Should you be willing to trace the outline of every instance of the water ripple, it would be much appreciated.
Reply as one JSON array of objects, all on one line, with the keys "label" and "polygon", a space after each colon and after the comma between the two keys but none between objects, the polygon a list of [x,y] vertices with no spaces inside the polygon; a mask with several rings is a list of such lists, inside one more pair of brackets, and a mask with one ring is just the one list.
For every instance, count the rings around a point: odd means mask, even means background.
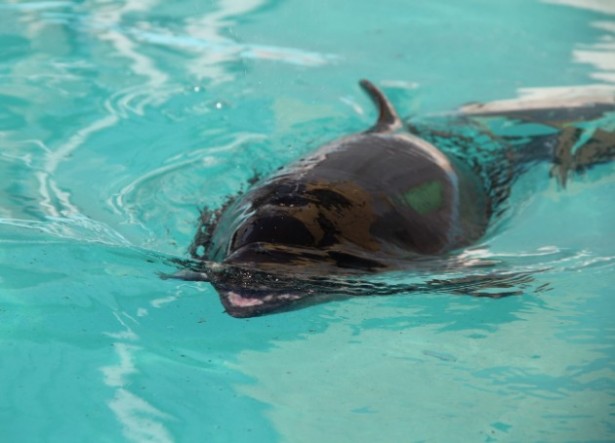
[{"label": "water ripple", "polygon": [[[16,228],[37,231],[45,234],[54,239],[61,239],[72,240],[87,243],[89,242],[106,244],[114,246],[130,246],[131,244],[127,239],[118,232],[109,226],[101,222],[89,218],[81,214],[74,214],[69,217],[47,217],[43,221],[35,220],[12,218],[0,218],[0,225]],[[16,242],[21,243],[26,243],[25,239],[12,239],[1,239],[0,243]]]},{"label": "water ripple", "polygon": [[[117,214],[123,215],[131,223],[140,223],[152,217],[150,211],[165,210],[163,205],[157,209],[145,204],[141,196],[145,194],[152,195],[154,189],[157,194],[168,192],[179,197],[174,203],[185,203],[181,190],[188,184],[201,182],[199,177],[192,174],[203,173],[194,166],[203,166],[211,168],[217,166],[232,167],[232,165],[224,164],[220,156],[234,151],[244,144],[265,139],[261,134],[242,133],[233,134],[233,141],[226,143],[188,151],[168,159],[164,165],[153,169],[135,178],[123,187],[113,196],[107,202]],[[172,197],[168,204],[174,202]]]}]

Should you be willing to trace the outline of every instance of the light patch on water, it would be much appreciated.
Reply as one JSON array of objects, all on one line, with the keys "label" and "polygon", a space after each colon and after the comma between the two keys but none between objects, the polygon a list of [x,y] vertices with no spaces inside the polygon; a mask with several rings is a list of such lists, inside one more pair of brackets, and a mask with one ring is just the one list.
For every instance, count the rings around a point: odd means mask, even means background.
[{"label": "light patch on water", "polygon": [[137,317],[144,317],[148,315],[149,315],[149,313],[147,309],[143,308],[138,308],[136,313]]},{"label": "light patch on water", "polygon": [[[120,323],[123,328],[123,330],[115,332],[104,332],[105,335],[112,338],[125,340],[136,341],[138,338],[137,334],[127,325],[124,319],[118,313],[114,313],[116,320]],[[131,320],[136,323],[133,318],[127,317]],[[123,316],[126,316],[126,313],[122,313]]]},{"label": "light patch on water", "polygon": [[387,87],[408,90],[413,90],[419,88],[419,83],[415,82],[399,80],[382,80],[378,83],[384,87]]},{"label": "light patch on water", "polygon": [[[597,72],[591,73],[591,77],[597,80],[615,84],[615,22],[611,21],[598,21],[591,23],[591,27],[607,32],[608,34],[602,36],[598,42],[590,44],[577,44],[578,47],[573,50],[573,60],[576,62],[590,64],[596,68]],[[569,6],[615,15],[615,2],[612,0],[543,0],[544,2],[549,3]]]},{"label": "light patch on water", "polygon": [[272,109],[274,113],[276,122],[276,132],[281,133],[292,130],[292,127],[298,123],[323,118],[327,116],[334,116],[339,114],[329,105],[321,103],[308,103],[288,97],[282,95],[274,99]]},{"label": "light patch on water", "polygon": [[[198,57],[190,63],[188,69],[197,78],[207,78],[214,85],[234,79],[234,74],[225,69],[225,64],[231,61],[243,58],[249,58],[278,61],[307,66],[319,66],[334,58],[330,55],[325,55],[296,49],[248,44],[239,44],[231,38],[227,37],[225,33],[237,25],[237,18],[248,15],[265,4],[264,0],[221,0],[216,3],[217,9],[202,16],[188,19],[184,30],[188,36],[182,37],[157,35],[158,43],[167,43],[181,44],[187,47],[192,47],[197,51]],[[155,36],[146,34],[150,40]],[[204,46],[209,50],[203,51]]]},{"label": "light patch on water", "polygon": [[127,388],[130,384],[130,378],[138,376],[139,372],[135,362],[135,355],[141,350],[140,346],[134,344],[139,338],[126,323],[125,318],[133,322],[137,323],[136,319],[126,313],[114,313],[116,318],[122,327],[121,331],[104,334],[117,340],[113,345],[118,360],[116,364],[101,367],[100,370],[103,375],[103,381],[106,386],[113,388],[115,392],[113,397],[107,404],[122,426],[122,432],[129,441],[141,443],[146,442],[168,443],[174,441],[169,431],[162,422],[173,419],[173,417],[157,408]]},{"label": "light patch on water", "polygon": [[598,80],[615,83],[615,42],[603,42],[591,45],[584,49],[578,49],[574,50],[574,58],[576,62],[591,64],[599,71],[591,74],[592,77]]},{"label": "light patch on water", "polygon": [[121,388],[117,389],[115,397],[109,402],[109,406],[123,424],[123,432],[126,438],[131,441],[141,443],[141,442],[168,443],[175,441],[166,427],[159,421],[162,419],[167,420],[173,418],[162,412],[150,404],[126,389]]},{"label": "light patch on water", "polygon": [[153,308],[160,308],[175,301],[179,299],[180,295],[180,290],[178,289],[174,295],[171,295],[167,297],[163,297],[155,299],[150,302]]},{"label": "light patch on water", "polygon": [[361,116],[365,115],[365,111],[363,107],[351,96],[345,96],[340,98],[340,101],[345,104],[351,107],[355,113]]},{"label": "light patch on water", "polygon": [[519,88],[517,91],[519,98],[493,101],[485,104],[482,103],[465,105],[459,110],[467,114],[480,113],[492,113],[518,111],[530,109],[544,109],[554,107],[581,107],[590,104],[615,104],[615,86],[597,84],[590,85],[559,87],[543,87]]},{"label": "light patch on water", "polygon": [[[251,44],[240,44],[229,40],[221,42],[216,39],[209,40],[183,36],[159,34],[140,30],[136,30],[131,33],[136,39],[155,44],[202,51],[207,50],[210,58],[212,54],[229,59],[242,58],[284,62],[309,67],[318,67],[334,61],[338,58],[332,54],[324,54],[292,48]],[[220,78],[212,77],[214,81],[220,81]],[[227,72],[227,77],[232,77]],[[201,72],[201,77],[205,74]]]},{"label": "light patch on water", "polygon": [[[117,342],[112,345],[119,359],[118,364],[101,368],[104,378],[104,382],[107,386],[114,387],[124,387],[127,383],[127,377],[137,372],[133,359],[133,354],[140,349],[139,347],[125,343]],[[122,333],[113,333],[114,338],[135,338],[137,337],[122,337]]]},{"label": "light patch on water", "polygon": [[575,7],[610,14],[615,14],[615,3],[611,0],[542,0],[546,3],[562,5]]},{"label": "light patch on water", "polygon": [[[594,28],[603,30],[615,34],[615,21],[598,21],[591,24]],[[612,38],[608,38],[609,42]]]}]

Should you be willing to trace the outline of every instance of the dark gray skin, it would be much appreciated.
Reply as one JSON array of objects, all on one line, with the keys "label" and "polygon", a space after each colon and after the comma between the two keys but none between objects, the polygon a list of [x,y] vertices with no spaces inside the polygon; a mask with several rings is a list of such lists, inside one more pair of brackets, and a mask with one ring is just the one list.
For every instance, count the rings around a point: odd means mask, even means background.
[{"label": "dark gray skin", "polygon": [[448,157],[432,145],[417,137],[401,131],[401,122],[384,96],[367,81],[361,84],[381,110],[378,123],[366,132],[342,138],[322,147],[312,155],[286,167],[257,185],[226,210],[219,221],[224,231],[216,229],[213,236],[213,256],[227,263],[243,263],[259,267],[267,263],[283,263],[294,258],[302,247],[332,259],[336,267],[367,268],[385,268],[390,261],[419,254],[439,254],[471,244],[482,236],[487,225],[487,198],[478,179],[468,167]]},{"label": "dark gray skin", "polygon": [[[204,214],[203,223],[191,248],[192,255],[204,265],[188,279],[210,281],[217,290],[228,313],[236,317],[248,317],[278,310],[307,297],[316,297],[314,290],[303,288],[299,281],[309,277],[361,274],[404,268],[426,256],[439,256],[472,244],[484,235],[498,199],[503,200],[508,192],[487,192],[484,177],[457,157],[444,152],[431,143],[407,131],[387,98],[370,82],[363,80],[360,84],[380,111],[376,124],[366,131],[336,140],[320,148],[310,156],[293,163],[257,184],[212,217]],[[279,285],[277,276],[296,276],[296,281]],[[507,187],[510,182],[512,171],[503,175]]]}]

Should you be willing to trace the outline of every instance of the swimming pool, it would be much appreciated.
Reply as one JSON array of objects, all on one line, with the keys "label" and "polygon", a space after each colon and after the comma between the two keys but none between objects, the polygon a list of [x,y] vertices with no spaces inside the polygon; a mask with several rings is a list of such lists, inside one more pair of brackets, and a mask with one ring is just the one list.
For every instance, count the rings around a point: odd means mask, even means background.
[{"label": "swimming pool", "polygon": [[615,302],[612,293],[615,247],[612,165],[601,166],[573,179],[564,192],[548,176],[549,165],[535,167],[517,183],[512,197],[515,207],[497,234],[488,238],[475,253],[506,257],[511,266],[548,267],[522,296],[494,300],[439,294],[411,294],[337,301],[281,314],[242,320],[224,314],[214,290],[207,284],[159,280],[157,273],[173,271],[165,259],[186,256],[201,206],[221,204],[227,196],[244,188],[255,172],[270,171],[336,137],[363,129],[373,122],[372,106],[356,86],[358,78],[371,78],[384,88],[404,116],[448,111],[465,103],[547,93],[555,88],[592,85],[604,89],[615,89],[615,9],[608,0],[404,1],[285,1],[239,0],[163,2],[158,0],[13,2],[0,3],[0,327],[0,441],[156,441],[347,442],[378,441],[609,441],[615,439]]}]

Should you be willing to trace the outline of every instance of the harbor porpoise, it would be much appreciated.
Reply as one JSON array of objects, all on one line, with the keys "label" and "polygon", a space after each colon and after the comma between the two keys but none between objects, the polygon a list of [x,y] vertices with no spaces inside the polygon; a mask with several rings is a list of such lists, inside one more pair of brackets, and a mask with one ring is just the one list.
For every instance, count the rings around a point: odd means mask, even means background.
[{"label": "harbor porpoise", "polygon": [[[595,100],[526,106],[470,105],[450,117],[403,122],[385,95],[369,81],[363,79],[359,84],[378,108],[378,120],[366,131],[337,139],[254,184],[250,189],[214,211],[204,209],[198,230],[190,249],[193,259],[192,272],[184,274],[186,279],[208,281],[215,287],[227,312],[234,317],[250,317],[286,308],[308,298],[317,300],[320,292],[334,292],[345,276],[367,275],[390,270],[409,269],[429,257],[441,257],[470,245],[483,237],[491,220],[501,214],[515,178],[534,161],[553,161],[553,173],[564,186],[568,172],[612,159],[615,148],[614,133],[598,129],[578,148],[581,130],[570,122],[594,119],[615,109],[613,97]],[[541,125],[541,129],[530,135],[501,134],[489,126],[494,117]],[[359,288],[341,293],[362,294]]]}]

